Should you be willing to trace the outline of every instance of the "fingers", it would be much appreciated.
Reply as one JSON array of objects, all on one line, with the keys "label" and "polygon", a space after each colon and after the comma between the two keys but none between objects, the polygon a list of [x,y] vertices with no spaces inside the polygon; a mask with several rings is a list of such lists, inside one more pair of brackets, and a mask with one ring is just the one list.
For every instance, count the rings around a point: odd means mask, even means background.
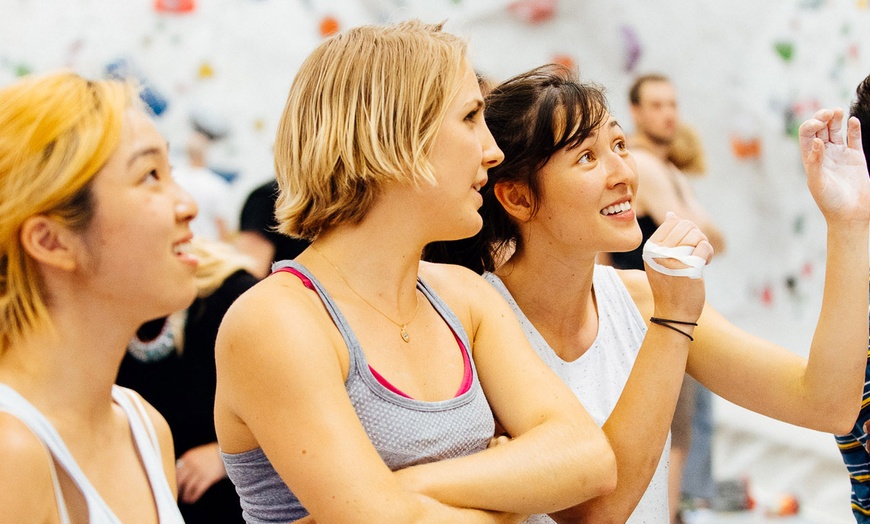
[{"label": "fingers", "polygon": [[705,236],[705,239],[697,244],[692,254],[705,260],[707,265],[711,262],[714,254],[714,249],[712,245],[707,241]]},{"label": "fingers", "polygon": [[815,113],[812,117],[803,122],[799,128],[798,134],[801,139],[811,139],[816,137],[821,138],[826,141],[828,138],[828,124],[833,117],[834,110],[830,109],[821,109]]},{"label": "fingers", "polygon": [[669,276],[697,279],[702,278],[704,268],[711,260],[713,250],[706,237],[694,223],[688,220],[682,220],[673,213],[668,212],[664,223],[659,227],[644,245],[642,258],[646,267]]},{"label": "fingers", "polygon": [[491,439],[487,447],[488,448],[497,447],[495,446],[502,445],[508,443],[512,439],[506,435],[500,435]]},{"label": "fingers", "polygon": [[841,108],[835,108],[833,111],[833,115],[827,126],[827,130],[830,142],[836,144],[843,144],[844,142],[841,132],[844,113]]},{"label": "fingers", "polygon": [[[811,160],[816,157],[815,153],[822,149],[825,144],[830,143],[843,145],[844,141],[841,132],[844,113],[842,107],[832,109],[820,109],[810,118],[801,124],[798,134],[803,156]],[[851,119],[849,125],[851,136],[852,128]]]},{"label": "fingers", "polygon": [[210,481],[200,472],[188,467],[189,468],[182,468],[183,474],[177,475],[178,483],[178,487],[179,499],[183,502],[189,504],[194,504],[213,483]]},{"label": "fingers", "polygon": [[[671,233],[674,228],[680,226],[681,220],[675,213],[668,211],[665,220],[654,232],[649,239],[660,245],[665,245],[665,240]],[[667,244],[670,246],[674,244]]]},{"label": "fingers", "polygon": [[859,119],[853,116],[848,119],[847,126],[847,146],[852,149],[863,150],[862,143],[861,125]]},{"label": "fingers", "polygon": [[188,486],[191,482],[191,472],[189,468],[185,468],[185,464],[182,460],[178,460],[176,464],[176,478],[179,500],[186,500],[186,493],[189,488]]},{"label": "fingers", "polygon": [[666,219],[658,229],[651,235],[650,239],[657,244],[667,247],[688,246],[694,247],[696,252],[691,253],[694,255],[700,256],[708,261],[713,256],[712,247],[709,243],[706,236],[692,221],[688,220],[682,219],[672,212],[667,212]]},{"label": "fingers", "polygon": [[189,504],[195,502],[204,491],[200,486],[202,483],[201,473],[194,462],[188,463],[181,459],[176,461],[176,476],[178,488],[178,495],[180,500]]}]

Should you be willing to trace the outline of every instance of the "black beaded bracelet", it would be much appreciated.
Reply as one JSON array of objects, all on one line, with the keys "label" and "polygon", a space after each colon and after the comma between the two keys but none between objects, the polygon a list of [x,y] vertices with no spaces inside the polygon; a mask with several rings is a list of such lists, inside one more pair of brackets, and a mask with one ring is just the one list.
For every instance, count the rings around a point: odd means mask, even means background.
[{"label": "black beaded bracelet", "polygon": [[687,337],[690,341],[694,341],[694,338],[688,333],[672,325],[670,325],[671,323],[683,325],[697,326],[698,324],[694,322],[678,321],[679,320],[666,319],[655,317],[651,317],[650,322],[670,329],[679,333]]}]

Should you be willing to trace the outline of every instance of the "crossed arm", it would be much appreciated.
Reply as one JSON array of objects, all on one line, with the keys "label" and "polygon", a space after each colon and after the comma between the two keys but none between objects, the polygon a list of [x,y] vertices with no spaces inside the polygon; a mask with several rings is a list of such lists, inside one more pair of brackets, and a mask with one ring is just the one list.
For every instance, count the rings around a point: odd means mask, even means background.
[{"label": "crossed arm", "polygon": [[[615,482],[614,459],[605,437],[570,392],[534,354],[509,308],[486,281],[463,268],[426,266],[433,270],[425,277],[457,312],[472,340],[473,356],[482,385],[498,419],[516,438],[511,442],[468,456],[413,467],[396,473],[389,470],[369,440],[347,396],[343,380],[347,372],[346,347],[320,304],[300,285],[268,279],[239,300],[224,319],[216,350],[219,373],[216,417],[222,449],[232,453],[260,446],[274,467],[315,520],[323,522],[458,522],[481,523],[520,522],[524,514],[559,510],[612,489]],[[456,296],[489,297],[456,304]],[[229,419],[236,432],[220,431]]]}]

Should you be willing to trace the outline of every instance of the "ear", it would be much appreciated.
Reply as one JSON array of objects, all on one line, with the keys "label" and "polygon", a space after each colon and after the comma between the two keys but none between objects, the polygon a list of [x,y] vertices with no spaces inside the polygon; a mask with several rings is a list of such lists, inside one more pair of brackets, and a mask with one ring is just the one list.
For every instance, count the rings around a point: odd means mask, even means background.
[{"label": "ear", "polygon": [[74,237],[69,229],[51,218],[41,215],[35,215],[27,219],[21,227],[20,239],[25,252],[39,263],[67,271],[73,271],[77,265]]},{"label": "ear", "polygon": [[522,223],[531,219],[532,213],[532,201],[531,194],[527,185],[519,182],[500,182],[493,187],[493,191],[496,197],[506,212]]}]

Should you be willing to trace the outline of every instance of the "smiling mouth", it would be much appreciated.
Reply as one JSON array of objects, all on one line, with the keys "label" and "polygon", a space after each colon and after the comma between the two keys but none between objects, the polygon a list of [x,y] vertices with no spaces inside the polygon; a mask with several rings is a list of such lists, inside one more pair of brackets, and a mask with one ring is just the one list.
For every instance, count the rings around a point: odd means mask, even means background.
[{"label": "smiling mouth", "polygon": [[600,214],[607,216],[613,215],[626,212],[631,210],[631,205],[629,201],[618,204],[612,205],[605,208],[600,211]]},{"label": "smiling mouth", "polygon": [[176,255],[190,255],[192,252],[192,246],[191,242],[187,241],[187,242],[178,243],[173,246],[173,253]]}]

